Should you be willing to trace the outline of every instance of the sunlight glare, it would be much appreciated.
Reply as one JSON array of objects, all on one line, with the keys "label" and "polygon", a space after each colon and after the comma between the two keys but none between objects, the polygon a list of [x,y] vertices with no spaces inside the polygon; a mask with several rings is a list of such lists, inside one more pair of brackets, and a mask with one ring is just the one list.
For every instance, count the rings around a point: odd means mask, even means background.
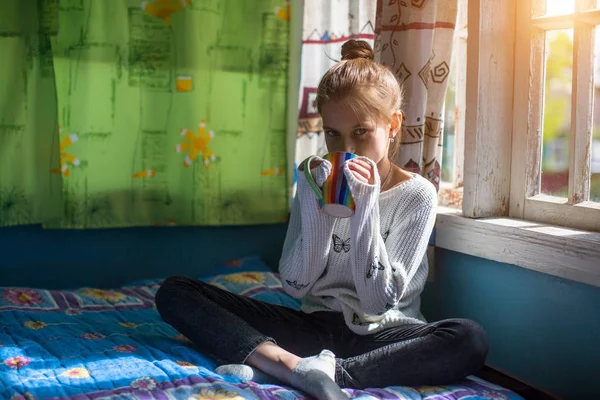
[{"label": "sunlight glare", "polygon": [[575,9],[575,0],[546,0],[546,15],[561,15],[573,13]]}]

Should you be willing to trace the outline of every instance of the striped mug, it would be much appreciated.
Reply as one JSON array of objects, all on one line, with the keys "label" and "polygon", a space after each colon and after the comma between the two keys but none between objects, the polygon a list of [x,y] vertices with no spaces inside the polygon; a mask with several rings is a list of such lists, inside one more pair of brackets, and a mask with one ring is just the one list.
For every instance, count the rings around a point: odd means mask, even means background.
[{"label": "striped mug", "polygon": [[333,165],[330,174],[320,189],[315,182],[310,171],[310,164],[315,157],[309,157],[304,163],[303,169],[306,179],[319,200],[320,207],[323,211],[332,216],[338,218],[347,218],[352,216],[355,211],[355,203],[349,188],[347,180],[343,170],[346,161],[357,157],[355,154],[346,152],[332,152],[322,157],[327,160]]}]

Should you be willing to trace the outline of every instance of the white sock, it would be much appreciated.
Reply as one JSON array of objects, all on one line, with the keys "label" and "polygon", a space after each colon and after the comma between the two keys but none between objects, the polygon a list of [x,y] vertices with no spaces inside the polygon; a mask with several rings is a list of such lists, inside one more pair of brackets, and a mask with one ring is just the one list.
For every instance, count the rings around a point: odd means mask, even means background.
[{"label": "white sock", "polygon": [[276,378],[258,369],[245,364],[230,364],[226,365],[222,365],[215,369],[215,372],[220,375],[234,376],[246,383],[251,382],[251,381],[260,384],[264,384],[283,385],[283,383]]},{"label": "white sock", "polygon": [[330,350],[324,350],[318,355],[301,359],[297,366],[292,371],[290,381],[293,386],[313,396],[318,399],[329,400],[346,400],[348,397],[335,382],[335,367],[336,363],[335,356]]}]

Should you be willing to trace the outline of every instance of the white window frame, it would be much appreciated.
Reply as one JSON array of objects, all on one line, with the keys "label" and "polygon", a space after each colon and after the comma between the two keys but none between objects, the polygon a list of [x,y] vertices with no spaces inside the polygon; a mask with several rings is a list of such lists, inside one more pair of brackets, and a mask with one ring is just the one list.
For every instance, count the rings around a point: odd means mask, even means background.
[{"label": "white window frame", "polygon": [[[581,79],[593,73],[592,41],[594,25],[600,22],[600,11],[579,12],[567,17],[530,17],[534,6],[537,15],[542,15],[544,10],[538,6],[545,0],[506,0],[500,1],[468,0],[468,23],[469,37],[467,46],[465,119],[464,178],[463,210],[439,209],[436,227],[436,246],[529,269],[600,287],[600,227],[600,206],[584,201],[589,194],[589,152],[578,154],[591,140],[592,79]],[[575,26],[573,104],[571,155],[569,197],[566,201],[539,194],[539,180],[543,97],[543,56],[545,39],[543,33],[544,29],[557,29]]]}]

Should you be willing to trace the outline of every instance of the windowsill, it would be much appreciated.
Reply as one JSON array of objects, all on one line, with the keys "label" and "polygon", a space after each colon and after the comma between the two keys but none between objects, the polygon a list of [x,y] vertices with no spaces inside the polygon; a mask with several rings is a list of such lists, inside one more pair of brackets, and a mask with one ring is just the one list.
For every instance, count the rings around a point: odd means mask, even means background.
[{"label": "windowsill", "polygon": [[504,263],[512,264],[528,269],[595,286],[600,287],[600,233],[589,232],[509,218],[490,218],[474,219],[463,217],[461,210],[444,207],[438,207],[435,238],[435,246],[442,248]]}]

